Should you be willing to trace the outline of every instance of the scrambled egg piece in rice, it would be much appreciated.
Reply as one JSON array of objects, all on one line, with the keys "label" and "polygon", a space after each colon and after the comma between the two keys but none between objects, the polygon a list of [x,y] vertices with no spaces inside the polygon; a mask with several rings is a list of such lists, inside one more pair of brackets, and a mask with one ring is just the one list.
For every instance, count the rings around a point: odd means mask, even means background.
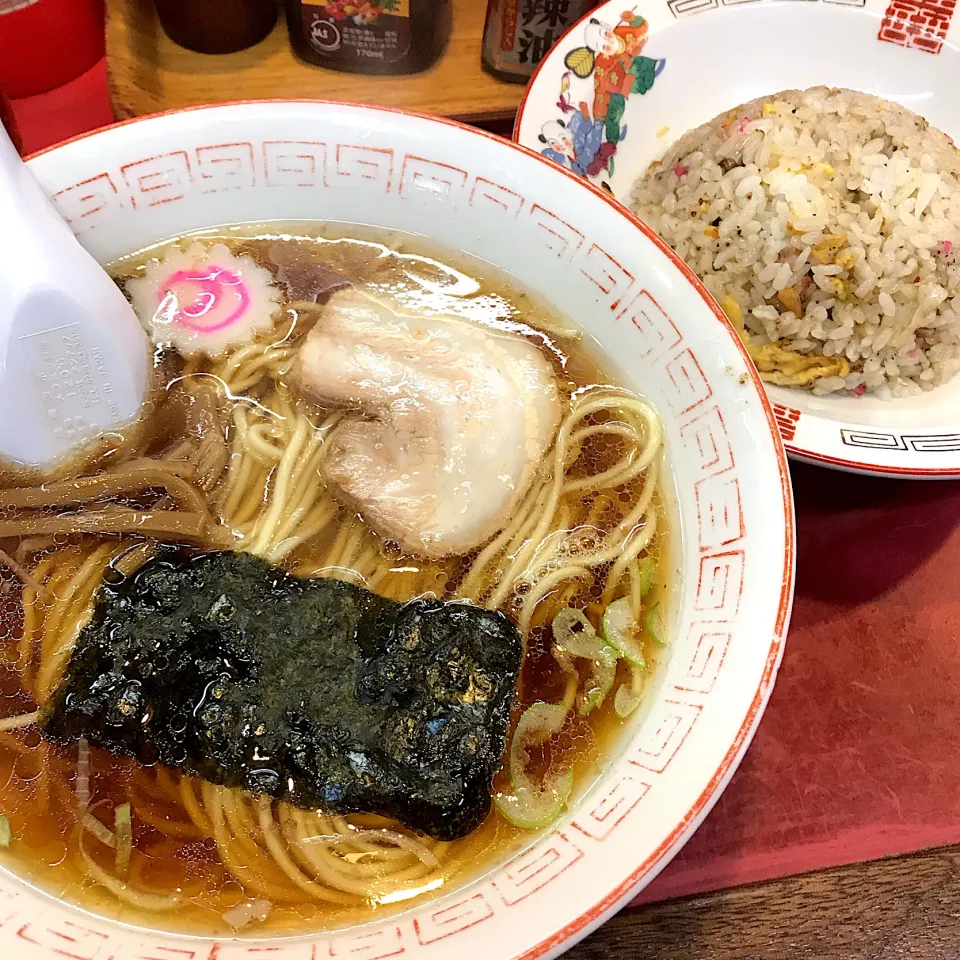
[{"label": "scrambled egg piece in rice", "polygon": [[849,373],[849,363],[844,357],[826,357],[815,354],[804,355],[781,347],[776,343],[769,343],[759,347],[747,345],[749,353],[760,373],[761,379],[766,382],[783,386],[804,386],[822,377],[845,376]]},{"label": "scrambled egg piece in rice", "polygon": [[815,354],[802,354],[783,348],[777,343],[770,343],[760,346],[751,345],[745,328],[741,309],[733,297],[726,296],[721,299],[721,306],[728,318],[737,330],[758,370],[763,381],[779,386],[804,386],[822,377],[845,376],[850,372],[849,362],[844,357],[826,357]]}]

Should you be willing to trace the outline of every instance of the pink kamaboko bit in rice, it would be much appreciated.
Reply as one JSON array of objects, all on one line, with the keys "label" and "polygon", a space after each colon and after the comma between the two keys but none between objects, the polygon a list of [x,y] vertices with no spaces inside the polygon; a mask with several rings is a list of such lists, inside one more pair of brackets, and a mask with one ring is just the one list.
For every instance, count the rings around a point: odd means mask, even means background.
[{"label": "pink kamaboko bit in rice", "polygon": [[805,91],[785,91],[744,104],[685,134],[635,187],[632,206],[700,276],[743,335],[765,382],[805,387],[820,395],[841,392],[887,398],[915,395],[951,378],[960,365],[960,319],[954,301],[960,289],[960,270],[955,249],[960,236],[960,155],[950,139],[911,111],[867,94],[818,86]]}]

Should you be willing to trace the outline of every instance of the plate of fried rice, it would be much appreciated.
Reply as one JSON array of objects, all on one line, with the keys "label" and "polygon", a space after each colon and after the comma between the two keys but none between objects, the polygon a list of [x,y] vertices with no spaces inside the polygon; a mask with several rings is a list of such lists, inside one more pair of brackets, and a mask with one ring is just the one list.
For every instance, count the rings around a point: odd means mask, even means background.
[{"label": "plate of fried rice", "polygon": [[562,37],[536,72],[518,116],[514,139],[613,194],[676,251],[712,294],[740,334],[768,389],[788,453],[797,458],[857,472],[934,478],[960,476],[960,154],[951,135],[960,137],[960,102],[953,93],[960,70],[960,19],[949,0],[753,0],[657,0],[626,9],[621,1],[601,4]]}]

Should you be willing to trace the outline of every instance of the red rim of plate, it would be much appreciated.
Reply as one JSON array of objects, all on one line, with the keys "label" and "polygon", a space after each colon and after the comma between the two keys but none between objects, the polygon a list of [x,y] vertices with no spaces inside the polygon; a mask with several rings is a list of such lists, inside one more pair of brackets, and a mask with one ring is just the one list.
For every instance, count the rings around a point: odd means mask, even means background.
[{"label": "red rim of plate", "polygon": [[[266,98],[253,100],[240,100],[172,109],[116,122],[73,137],[29,155],[28,161],[98,134],[136,123],[181,113],[235,106],[290,103],[353,108],[416,118],[450,126],[475,136],[483,137],[530,157],[567,177],[582,188],[588,190],[631,223],[669,259],[694,288],[722,326],[743,357],[765,414],[777,462],[782,494],[785,546],[782,582],[774,629],[760,682],[734,740],[699,797],[657,849],[624,880],[594,904],[551,936],[519,955],[513,960],[534,960],[563,945],[571,946],[597,926],[638,888],[647,875],[664,867],[666,854],[690,828],[708,813],[718,798],[720,785],[730,774],[751,740],[770,694],[783,649],[783,641],[792,605],[795,557],[795,523],[791,483],[785,450],[771,404],[761,381],[738,334],[722,310],[690,268],[655,232],[612,196],[591,183],[517,142],[448,118],[429,115],[406,109],[344,101],[307,98]],[[565,37],[583,21],[579,21],[565,33]],[[520,110],[526,102],[526,92]]]},{"label": "red rim of plate", "polygon": [[[784,447],[788,454],[812,463],[837,468],[845,468],[852,471],[892,477],[927,477],[947,479],[960,477],[960,466],[939,468],[909,467],[869,464],[854,460],[824,454],[784,441]],[[519,142],[520,128],[532,89],[551,56],[555,55],[569,37],[597,13],[595,7],[581,17],[563,33],[536,68],[525,88],[511,133],[513,143],[525,151],[537,153]],[[613,201],[629,214],[632,219],[640,224],[647,236],[658,241],[659,246],[673,252],[663,241],[624,204],[612,197]],[[589,181],[574,174],[558,164],[553,164],[569,175],[582,180],[597,192],[610,196]],[[753,370],[754,364],[747,355],[748,366]],[[713,312],[721,310],[718,305]],[[699,278],[695,278],[699,286]],[[766,396],[765,388],[761,388]]]},{"label": "red rim of plate", "polygon": [[802,448],[790,443],[784,443],[786,451],[795,458],[812,464],[819,465],[890,478],[905,477],[924,477],[940,479],[960,479],[960,466],[942,468],[902,467],[891,465],[868,464],[844,458],[840,458]]}]

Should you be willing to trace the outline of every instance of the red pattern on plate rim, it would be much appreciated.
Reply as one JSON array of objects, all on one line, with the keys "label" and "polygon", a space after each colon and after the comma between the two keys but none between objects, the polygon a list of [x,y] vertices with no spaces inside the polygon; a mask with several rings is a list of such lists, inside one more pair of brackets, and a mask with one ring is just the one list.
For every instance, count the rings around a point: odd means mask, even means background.
[{"label": "red pattern on plate rim", "polygon": [[885,12],[878,34],[879,40],[935,55],[939,54],[947,37],[957,0],[892,0]]},{"label": "red pattern on plate rim", "polygon": [[870,464],[811,451],[786,442],[784,447],[790,455],[804,461],[827,465],[872,475],[880,475],[910,477],[925,477],[949,479],[957,478],[958,474],[957,468],[948,467],[944,468],[910,467]]},{"label": "red pattern on plate rim", "polygon": [[773,408],[777,423],[780,430],[782,439],[785,443],[794,439],[797,425],[801,416],[801,412],[799,410],[774,403]]}]

